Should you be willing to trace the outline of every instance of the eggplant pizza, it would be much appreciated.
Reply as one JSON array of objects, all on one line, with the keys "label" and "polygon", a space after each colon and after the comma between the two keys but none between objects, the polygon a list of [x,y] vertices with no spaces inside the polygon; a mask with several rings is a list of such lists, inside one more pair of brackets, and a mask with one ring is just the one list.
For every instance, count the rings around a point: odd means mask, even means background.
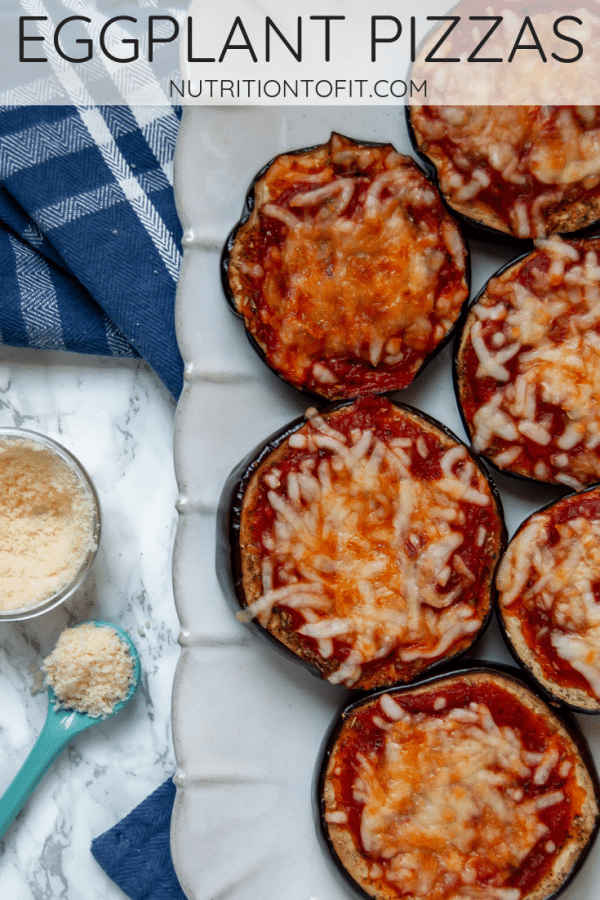
[{"label": "eggplant pizza", "polygon": [[600,141],[600,106],[411,106],[409,125],[415,147],[434,169],[444,198],[453,211],[476,226],[518,239],[531,239],[555,233],[571,233],[591,226],[600,219],[600,163],[598,153]]},{"label": "eggplant pizza", "polygon": [[404,389],[447,337],[468,295],[468,256],[459,227],[446,210],[437,191],[413,160],[398,153],[391,145],[359,143],[334,133],[325,145],[276,157],[259,175],[249,195],[245,217],[229,238],[224,255],[223,284],[235,313],[243,318],[247,332],[263,360],[288,383],[313,395],[334,399]]},{"label": "eggplant pizza", "polygon": [[538,242],[535,251],[512,263],[490,280],[470,309],[458,340],[455,358],[455,381],[460,407],[475,450],[503,471],[547,482],[561,484],[577,490],[600,480],[600,242],[596,239],[566,241],[557,236]]},{"label": "eggplant pizza", "polygon": [[530,516],[520,527],[512,539],[500,564],[497,575],[498,605],[503,630],[517,659],[552,696],[584,712],[600,713],[600,488],[596,487],[563,498]]},{"label": "eggplant pizza", "polygon": [[379,691],[347,706],[334,723],[317,770],[315,798],[319,834],[339,874],[358,897],[379,900],[541,900],[555,896],[571,880],[590,848],[598,826],[598,795],[597,778],[586,743],[581,735],[509,671],[487,666],[431,679],[417,686]]},{"label": "eggplant pizza", "polygon": [[487,476],[466,447],[440,425],[409,407],[397,406],[385,398],[369,397],[337,404],[319,413],[314,409],[260,447],[232,473],[221,506],[218,564],[221,578],[241,620],[249,622],[333,682],[360,689],[415,679],[422,671],[470,648],[490,619],[495,566],[506,540],[499,500]]}]

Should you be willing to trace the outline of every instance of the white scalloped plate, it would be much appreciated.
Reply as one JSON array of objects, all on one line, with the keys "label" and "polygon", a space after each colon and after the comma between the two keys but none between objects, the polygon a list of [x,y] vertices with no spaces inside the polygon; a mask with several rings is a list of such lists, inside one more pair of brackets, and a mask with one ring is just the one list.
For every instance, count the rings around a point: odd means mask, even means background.
[{"label": "white scalloped plate", "polygon": [[[250,348],[240,323],[227,308],[220,285],[219,262],[221,247],[240,214],[249,182],[266,161],[283,151],[325,142],[333,129],[358,139],[388,141],[402,152],[411,153],[401,108],[224,108],[185,109],[176,155],[175,194],[184,230],[184,257],[177,297],[177,334],[185,364],[185,387],[177,408],[175,450],[180,515],[174,554],[174,591],[181,628],[181,652],[173,692],[173,729],[177,762],[177,795],[171,833],[174,864],[183,889],[191,900],[347,900],[349,895],[332,873],[316,840],[311,811],[311,786],[314,764],[323,735],[346,694],[342,689],[320,682],[292,661],[287,661],[236,621],[223,597],[215,576],[215,514],[222,486],[231,469],[260,441],[311,405],[269,371]],[[464,438],[450,378],[450,351],[447,347],[400,398],[431,414]],[[510,533],[524,517],[556,495],[550,490],[497,477]],[[565,900],[600,900],[600,851],[597,847],[572,887],[563,894]],[[514,252],[472,243],[473,291]],[[479,658],[511,662],[494,622],[477,648]],[[598,761],[600,757],[599,719],[579,717]]]}]

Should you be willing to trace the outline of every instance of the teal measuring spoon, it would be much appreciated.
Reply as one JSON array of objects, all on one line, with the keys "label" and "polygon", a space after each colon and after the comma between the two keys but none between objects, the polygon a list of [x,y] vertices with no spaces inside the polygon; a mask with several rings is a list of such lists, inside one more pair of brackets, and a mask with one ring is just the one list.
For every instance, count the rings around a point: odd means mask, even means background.
[{"label": "teal measuring spoon", "polygon": [[140,662],[136,647],[126,631],[110,623],[94,622],[98,627],[107,626],[114,629],[130,649],[134,665],[133,680],[126,698],[116,704],[113,710],[108,716],[95,718],[71,709],[55,709],[57,699],[52,688],[48,687],[49,704],[46,720],[42,730],[23,765],[5,792],[0,799],[0,839],[2,837],[29,797],[64,748],[80,733],[97,724],[104,722],[120,711],[132,697],[140,680],[141,670]]}]

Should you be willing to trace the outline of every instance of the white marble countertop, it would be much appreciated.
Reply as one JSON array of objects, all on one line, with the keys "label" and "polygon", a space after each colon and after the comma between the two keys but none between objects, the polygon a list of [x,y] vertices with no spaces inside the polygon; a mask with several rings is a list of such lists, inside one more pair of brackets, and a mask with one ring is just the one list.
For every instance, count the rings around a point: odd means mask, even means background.
[{"label": "white marble countertop", "polygon": [[0,793],[7,787],[27,755],[45,720],[48,695],[35,691],[35,671],[64,628],[88,619],[108,620],[125,628],[137,644],[143,669],[141,688],[133,700],[117,717],[78,736],[60,756],[0,842],[0,895],[16,900],[119,900],[125,897],[95,861],[90,851],[91,842],[123,817],[176,770],[171,737],[171,689],[179,651],[177,640],[179,625],[173,600],[170,562],[177,520],[176,507],[177,490],[173,468],[173,436],[175,403],[154,373],[142,361],[106,359],[72,354],[0,347],[0,426],[19,426],[46,434],[74,453],[91,475],[100,498],[104,529],[97,561],[85,586],[62,608],[21,624],[0,624]]}]

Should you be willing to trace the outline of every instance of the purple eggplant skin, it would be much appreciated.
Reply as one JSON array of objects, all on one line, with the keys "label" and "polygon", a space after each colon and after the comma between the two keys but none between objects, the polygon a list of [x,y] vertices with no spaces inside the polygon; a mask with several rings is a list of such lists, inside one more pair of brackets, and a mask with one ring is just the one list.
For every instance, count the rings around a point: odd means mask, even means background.
[{"label": "purple eggplant skin", "polygon": [[[451,665],[446,665],[435,674],[408,685],[399,685],[356,694],[339,711],[332,721],[320,747],[313,774],[312,801],[314,825],[321,848],[335,875],[356,900],[373,900],[373,896],[369,894],[358,884],[339,859],[331,840],[325,817],[324,785],[327,767],[340,731],[345,722],[356,709],[376,701],[383,694],[398,694],[410,692],[417,688],[442,682],[475,672],[499,676],[528,689],[539,696],[537,683],[520,669],[500,663],[478,660],[468,660],[463,662],[460,669],[453,669]],[[590,748],[575,718],[565,706],[548,710],[559,719],[576,746],[588,772],[592,783],[597,806],[600,810],[600,781]],[[600,811],[596,816],[594,824],[587,842],[580,852],[573,867],[564,880],[555,890],[545,896],[542,900],[555,900],[571,883],[584,864],[595,842],[600,825]],[[527,893],[522,899],[527,900]]]},{"label": "purple eggplant skin", "polygon": [[[218,581],[225,597],[234,614],[238,614],[246,608],[242,569],[242,558],[240,546],[241,517],[246,490],[254,473],[283,442],[306,422],[305,417],[301,415],[271,435],[246,456],[232,471],[225,483],[217,509],[216,536],[216,572]],[[491,621],[495,605],[495,574],[499,560],[505,550],[508,538],[500,496],[493,482],[476,456],[450,429],[430,416],[410,406],[389,399],[395,407],[421,419],[467,449],[470,458],[485,477],[490,489],[500,523],[496,562],[489,583],[490,598],[489,607],[478,631],[474,633],[470,644],[452,655],[433,662],[419,673],[418,678],[422,678],[425,672],[435,671],[448,663],[471,653]],[[260,624],[256,618],[252,618],[247,625],[253,632],[286,657],[300,663],[319,679],[323,676],[314,663],[301,658]],[[353,398],[330,404],[318,412],[324,416],[357,401]],[[355,693],[362,688],[351,688]]]},{"label": "purple eggplant skin", "polygon": [[[468,319],[473,308],[484,294],[491,280],[500,276],[511,268],[520,264],[535,250],[528,250],[500,266],[488,279],[469,304],[464,307],[456,323],[456,329],[455,338],[452,350],[452,382],[458,409],[463,426],[471,444],[473,437],[470,423],[465,414],[461,397],[461,382],[466,376],[461,370],[460,357]],[[493,460],[484,453],[479,453],[472,448],[474,454],[481,459],[494,471],[509,478],[535,485],[542,485],[555,489],[559,497],[572,493],[572,489],[551,481],[541,481],[533,477],[498,466]],[[569,240],[579,239],[583,236],[568,235]],[[600,235],[595,235],[591,236],[600,240]]]},{"label": "purple eggplant skin", "polygon": [[[574,702],[568,698],[570,689],[557,686],[555,690],[537,678],[531,666],[531,661],[521,656],[511,638],[503,615],[500,608],[498,593],[496,590],[496,604],[495,617],[502,635],[509,651],[521,670],[535,686],[536,690],[553,706],[563,705],[574,712],[589,715],[600,715],[600,699],[594,699],[590,696],[590,705],[585,707],[582,703]],[[598,492],[600,485],[596,484],[588,487],[578,492],[570,492],[566,495],[544,505],[525,519],[519,526],[511,539],[512,540],[526,527],[532,517],[552,508],[559,503],[569,499],[582,496],[592,491]],[[508,544],[504,552],[508,550]]]},{"label": "purple eggplant skin", "polygon": [[[245,326],[244,315],[237,310],[229,279],[229,262],[238,231],[251,215],[255,202],[255,186],[263,177],[276,160],[283,155],[297,155],[314,150],[321,145],[313,145],[276,155],[259,170],[252,180],[246,195],[241,215],[229,233],[222,250],[220,260],[220,275],[222,288],[228,307],[235,317],[242,321],[246,337],[254,351],[260,359],[281,381],[317,404],[330,403],[331,399],[323,394],[319,394],[306,388],[300,388],[285,378],[267,359],[264,350]],[[427,171],[423,172],[442,199],[444,207],[458,225],[465,252],[465,282],[469,292],[471,284],[471,251],[464,230],[456,213],[453,212],[443,198],[436,178],[431,178]],[[424,358],[411,383],[422,373],[427,366],[450,341],[455,333],[457,322],[455,322],[434,349]],[[384,142],[348,138],[364,146],[385,146]],[[465,301],[465,307],[468,302],[468,297]]]},{"label": "purple eggplant skin", "polygon": [[[245,492],[255,471],[286,438],[300,427],[306,421],[302,415],[275,432],[242,459],[240,463],[232,470],[225,483],[219,500],[216,519],[216,572],[218,581],[225,597],[235,615],[245,608],[240,543],[240,526]],[[255,618],[245,624],[256,634],[286,656],[303,663],[315,676],[320,677],[318,669],[300,659],[258,623]]]}]

